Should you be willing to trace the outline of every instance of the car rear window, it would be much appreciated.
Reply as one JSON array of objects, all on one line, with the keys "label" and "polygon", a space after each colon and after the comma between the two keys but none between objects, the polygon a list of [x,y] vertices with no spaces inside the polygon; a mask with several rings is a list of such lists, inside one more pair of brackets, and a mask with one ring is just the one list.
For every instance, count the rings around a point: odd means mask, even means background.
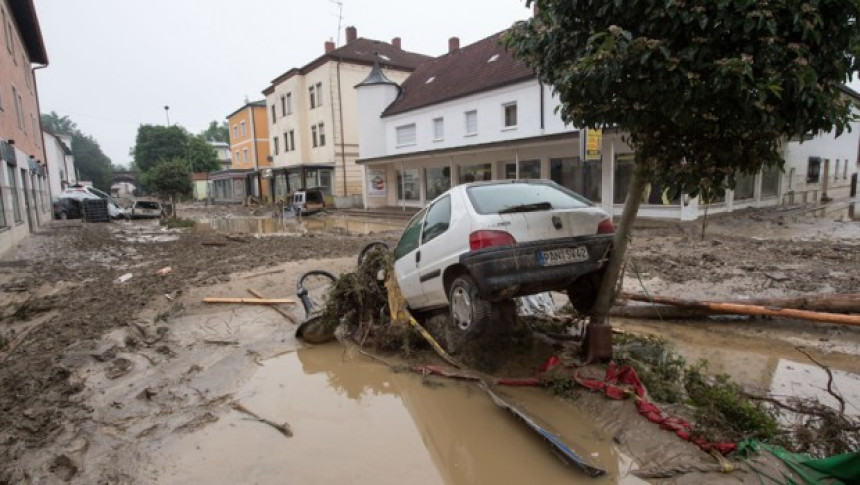
[{"label": "car rear window", "polygon": [[323,197],[321,192],[317,191],[309,191],[306,193],[307,201],[313,203],[318,203],[323,202]]},{"label": "car rear window", "polygon": [[513,207],[547,203],[551,205],[545,210],[554,209],[572,209],[593,206],[587,199],[559,185],[548,183],[503,183],[501,184],[478,185],[467,188],[467,193],[474,208],[480,214],[494,214]]},{"label": "car rear window", "polygon": [[147,201],[138,201],[136,202],[135,203],[135,207],[145,209],[151,209],[156,210],[160,209],[160,207],[159,203],[155,202]]}]

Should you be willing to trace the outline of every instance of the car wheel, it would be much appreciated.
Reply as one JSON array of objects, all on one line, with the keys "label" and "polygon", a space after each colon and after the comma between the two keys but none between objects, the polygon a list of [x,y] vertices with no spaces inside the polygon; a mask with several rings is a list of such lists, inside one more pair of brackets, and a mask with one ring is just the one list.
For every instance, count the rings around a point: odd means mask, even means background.
[{"label": "car wheel", "polygon": [[493,322],[502,323],[510,317],[506,315],[511,305],[506,305],[502,302],[494,303],[482,297],[479,293],[477,285],[473,278],[468,275],[461,275],[453,281],[448,293],[450,322],[445,340],[450,353],[456,353],[462,350],[468,341],[483,334]]},{"label": "car wheel", "polygon": [[582,276],[576,280],[570,286],[567,291],[568,297],[572,307],[579,313],[583,315],[589,314],[593,308],[604,273],[600,271]]}]

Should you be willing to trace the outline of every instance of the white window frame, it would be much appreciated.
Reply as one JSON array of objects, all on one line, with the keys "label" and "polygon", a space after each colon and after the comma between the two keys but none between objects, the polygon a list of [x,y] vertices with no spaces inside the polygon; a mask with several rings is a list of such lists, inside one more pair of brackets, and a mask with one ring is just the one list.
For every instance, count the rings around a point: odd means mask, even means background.
[{"label": "white window frame", "polygon": [[279,153],[279,138],[280,137],[277,136],[273,137],[273,141],[274,155],[278,155]]},{"label": "white window frame", "polygon": [[[502,130],[515,130],[518,126],[518,109],[516,101],[502,104],[502,110],[501,114],[502,118]],[[513,108],[514,112],[515,123],[511,125],[507,125],[507,112],[508,108]]]},{"label": "white window frame", "polygon": [[315,148],[319,146],[318,144],[317,129],[317,125],[312,125],[311,127],[312,141],[312,147]]},{"label": "white window frame", "polygon": [[287,115],[291,115],[293,112],[292,97],[292,93],[288,92],[286,95],[287,111]]},{"label": "white window frame", "polygon": [[[469,111],[464,112],[464,136],[468,137],[471,136],[476,136],[478,133],[478,124],[477,109],[467,110]],[[474,130],[472,131],[469,130],[469,120],[470,116],[474,116]]]},{"label": "white window frame", "polygon": [[234,141],[238,139],[238,125],[234,124],[233,127],[233,137]]},{"label": "white window frame", "polygon": [[317,105],[316,100],[315,89],[315,85],[314,87],[313,85],[309,87],[309,93],[310,109],[315,109]]},{"label": "white window frame", "polygon": [[409,146],[415,146],[417,142],[417,130],[415,122],[395,127],[395,146],[399,148]]},{"label": "white window frame", "polygon": [[325,123],[321,122],[316,126],[318,127],[317,134],[318,132],[319,142],[319,146],[322,147],[326,145],[326,140],[325,133],[324,124]]},{"label": "white window frame", "polygon": [[277,109],[275,104],[272,104],[270,107],[272,122],[273,125],[277,120],[277,116],[276,113]]},{"label": "white window frame", "polygon": [[319,107],[323,105],[323,100],[322,93],[323,91],[321,82],[317,82],[319,83],[316,83],[316,99],[317,103],[316,106]]},{"label": "white window frame", "polygon": [[242,137],[246,137],[246,123],[245,121],[241,121],[240,123],[241,129],[241,133]]},{"label": "white window frame", "polygon": [[243,151],[244,162],[248,163],[250,161],[247,148],[246,147]]},{"label": "white window frame", "polygon": [[433,142],[444,141],[444,117],[437,117],[432,120],[433,130]]},{"label": "white window frame", "polygon": [[291,152],[296,150],[295,137],[294,130],[290,129],[288,133],[290,138],[290,147]]},{"label": "white window frame", "polygon": [[287,115],[286,106],[286,96],[284,95],[280,97],[282,117],[284,117]]}]

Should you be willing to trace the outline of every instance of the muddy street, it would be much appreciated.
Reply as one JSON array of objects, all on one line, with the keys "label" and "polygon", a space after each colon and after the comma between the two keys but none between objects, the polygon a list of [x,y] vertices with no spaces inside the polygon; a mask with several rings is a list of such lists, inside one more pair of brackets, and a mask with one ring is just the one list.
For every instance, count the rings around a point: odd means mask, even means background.
[{"label": "muddy street", "polygon": [[[642,418],[631,401],[613,401],[586,391],[572,401],[535,388],[504,387],[498,392],[558,436],[579,455],[607,471],[601,479],[590,478],[555,458],[547,444],[496,404],[474,383],[411,372],[413,365],[438,363],[431,351],[373,359],[352,344],[335,342],[314,346],[295,340],[296,323],[306,316],[296,297],[296,280],[308,269],[323,269],[338,274],[354,270],[358,252],[372,240],[394,243],[407,219],[376,220],[330,215],[287,222],[264,213],[225,213],[223,208],[189,207],[184,214],[199,221],[193,229],[164,230],[155,222],[91,224],[56,223],[0,260],[0,483],[642,483],[635,470],[715,463],[708,454]],[[643,224],[635,233],[623,289],[669,296],[711,299],[857,291],[860,286],[858,223],[842,216],[794,215],[771,211],[713,220],[703,242],[696,226]],[[788,320],[732,318],[670,321],[618,319],[613,327],[629,334],[663,336],[690,362],[706,358],[713,373],[726,373],[750,391],[772,395],[795,395],[831,399],[823,389],[826,373],[806,355],[831,368],[850,415],[860,416],[860,328]],[[270,298],[293,298],[297,303],[279,306],[289,317],[262,305],[204,304],[205,297],[248,297],[250,289]],[[756,482],[755,474],[691,472],[671,479],[672,483]],[[531,377],[543,361],[505,368],[508,377]]]}]

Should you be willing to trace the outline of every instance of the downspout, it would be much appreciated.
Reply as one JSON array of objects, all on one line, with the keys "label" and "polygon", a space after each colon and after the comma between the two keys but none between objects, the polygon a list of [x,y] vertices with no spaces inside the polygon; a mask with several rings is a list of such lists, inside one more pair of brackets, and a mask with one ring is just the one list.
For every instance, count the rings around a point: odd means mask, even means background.
[{"label": "downspout", "polygon": [[544,105],[545,101],[545,97],[544,88],[543,84],[539,80],[540,100],[539,114],[540,120],[540,129],[543,131],[545,128],[545,109]]},{"label": "downspout", "polygon": [[337,65],[337,79],[338,97],[339,123],[342,168],[343,176],[343,197],[347,197],[347,180],[345,148],[343,111],[342,101],[341,72],[341,67],[342,57],[339,55]]}]

